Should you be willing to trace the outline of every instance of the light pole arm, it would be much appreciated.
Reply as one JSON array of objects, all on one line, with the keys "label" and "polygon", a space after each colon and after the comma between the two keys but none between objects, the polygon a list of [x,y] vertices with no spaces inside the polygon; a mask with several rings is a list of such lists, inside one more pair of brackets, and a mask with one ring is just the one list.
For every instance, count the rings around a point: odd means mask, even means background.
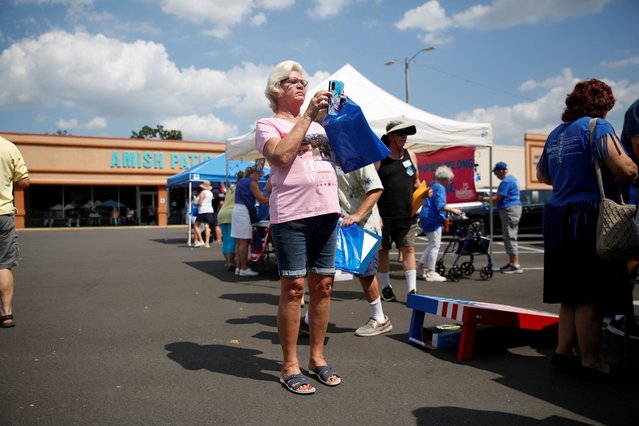
[{"label": "light pole arm", "polygon": [[[410,103],[410,96],[409,69],[410,63],[414,60],[416,56],[423,52],[435,50],[435,47],[427,47],[429,48],[424,48],[418,51],[412,56],[409,58],[405,57],[404,61],[405,71],[405,95],[406,103]],[[384,65],[391,65],[397,62],[394,59],[385,63]]]}]

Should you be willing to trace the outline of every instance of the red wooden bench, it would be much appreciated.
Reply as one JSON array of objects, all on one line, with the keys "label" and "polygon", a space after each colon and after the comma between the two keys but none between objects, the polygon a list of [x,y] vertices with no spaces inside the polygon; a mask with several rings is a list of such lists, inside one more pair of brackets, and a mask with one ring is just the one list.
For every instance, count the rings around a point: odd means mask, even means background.
[{"label": "red wooden bench", "polygon": [[559,321],[558,315],[541,311],[505,305],[421,295],[408,294],[407,307],[413,309],[408,338],[408,342],[421,347],[425,346],[422,337],[422,330],[425,313],[431,314],[451,319],[462,323],[462,332],[457,357],[461,361],[472,357],[477,325],[485,325],[504,326],[530,330],[543,330],[557,325]]}]

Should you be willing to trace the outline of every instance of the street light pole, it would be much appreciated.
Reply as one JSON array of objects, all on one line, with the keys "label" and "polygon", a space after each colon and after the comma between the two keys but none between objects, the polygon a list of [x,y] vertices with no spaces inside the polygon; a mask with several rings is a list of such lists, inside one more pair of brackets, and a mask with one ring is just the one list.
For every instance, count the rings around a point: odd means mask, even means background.
[{"label": "street light pole", "polygon": [[[419,54],[423,52],[435,50],[435,47],[428,47],[418,50],[414,55],[409,58],[405,57],[404,61],[405,71],[405,95],[406,103],[410,103],[410,97],[409,72],[409,68],[410,64]],[[396,63],[396,60],[391,60],[383,64],[388,66]]]}]

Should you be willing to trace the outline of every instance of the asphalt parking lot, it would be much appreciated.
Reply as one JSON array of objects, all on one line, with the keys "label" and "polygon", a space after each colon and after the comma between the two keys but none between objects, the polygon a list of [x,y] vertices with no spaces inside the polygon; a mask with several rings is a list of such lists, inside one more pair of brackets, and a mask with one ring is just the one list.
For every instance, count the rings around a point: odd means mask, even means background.
[{"label": "asphalt parking lot", "polygon": [[[353,331],[367,320],[368,309],[357,281],[335,283],[326,348],[327,359],[344,380],[336,389],[318,385],[315,396],[292,395],[278,384],[281,357],[276,326],[279,281],[272,261],[255,266],[262,274],[257,278],[237,277],[223,268],[224,260],[218,247],[195,249],[185,245],[185,227],[166,228],[83,229],[19,232],[22,262],[15,270],[16,286],[14,305],[16,328],[0,330],[0,425],[65,424],[293,424],[332,425],[355,424],[379,425],[400,424],[573,425],[577,424],[614,425],[636,424],[639,413],[637,402],[639,343],[632,341],[625,359],[622,339],[604,332],[603,351],[608,359],[628,364],[635,372],[630,381],[617,383],[597,382],[554,371],[549,364],[555,341],[553,332],[526,332],[497,328],[480,329],[473,358],[459,363],[454,349],[427,351],[406,343],[411,310],[405,307],[403,275],[394,255],[392,280],[400,302],[383,304],[395,328],[390,334],[369,338],[355,337]],[[558,307],[541,303],[543,245],[536,239],[525,240],[521,248],[523,275],[495,274],[490,281],[481,280],[476,273],[455,283],[417,283],[420,294],[491,302],[556,312]],[[497,268],[506,262],[503,248],[497,238],[493,244],[493,260]],[[299,346],[303,367],[308,355],[308,337],[300,337]],[[427,314],[426,326],[450,322]],[[480,266],[487,258],[481,255],[474,260]],[[418,251],[423,250],[426,241],[420,240]]]}]

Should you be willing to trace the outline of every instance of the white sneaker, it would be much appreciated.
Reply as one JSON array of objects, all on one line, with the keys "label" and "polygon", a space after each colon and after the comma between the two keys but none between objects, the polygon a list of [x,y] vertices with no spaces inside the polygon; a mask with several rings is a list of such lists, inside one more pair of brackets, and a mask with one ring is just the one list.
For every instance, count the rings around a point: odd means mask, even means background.
[{"label": "white sneaker", "polygon": [[425,275],[425,280],[428,282],[445,282],[446,278],[440,275],[435,271],[427,271]]},{"label": "white sneaker", "polygon": [[240,269],[239,272],[239,276],[257,276],[258,274],[258,272],[251,270],[253,269],[248,268],[243,270]]},{"label": "white sneaker", "polygon": [[384,319],[385,321],[381,323],[377,321],[373,318],[370,318],[367,323],[363,326],[358,328],[355,332],[356,336],[367,337],[375,336],[392,331],[393,327],[388,317],[385,314]]},{"label": "white sneaker", "polygon": [[194,245],[195,249],[196,248],[204,246],[204,244],[198,241],[196,241]]},{"label": "white sneaker", "polygon": [[238,275],[239,277],[240,273],[240,269],[239,267],[235,269],[235,275]]}]

